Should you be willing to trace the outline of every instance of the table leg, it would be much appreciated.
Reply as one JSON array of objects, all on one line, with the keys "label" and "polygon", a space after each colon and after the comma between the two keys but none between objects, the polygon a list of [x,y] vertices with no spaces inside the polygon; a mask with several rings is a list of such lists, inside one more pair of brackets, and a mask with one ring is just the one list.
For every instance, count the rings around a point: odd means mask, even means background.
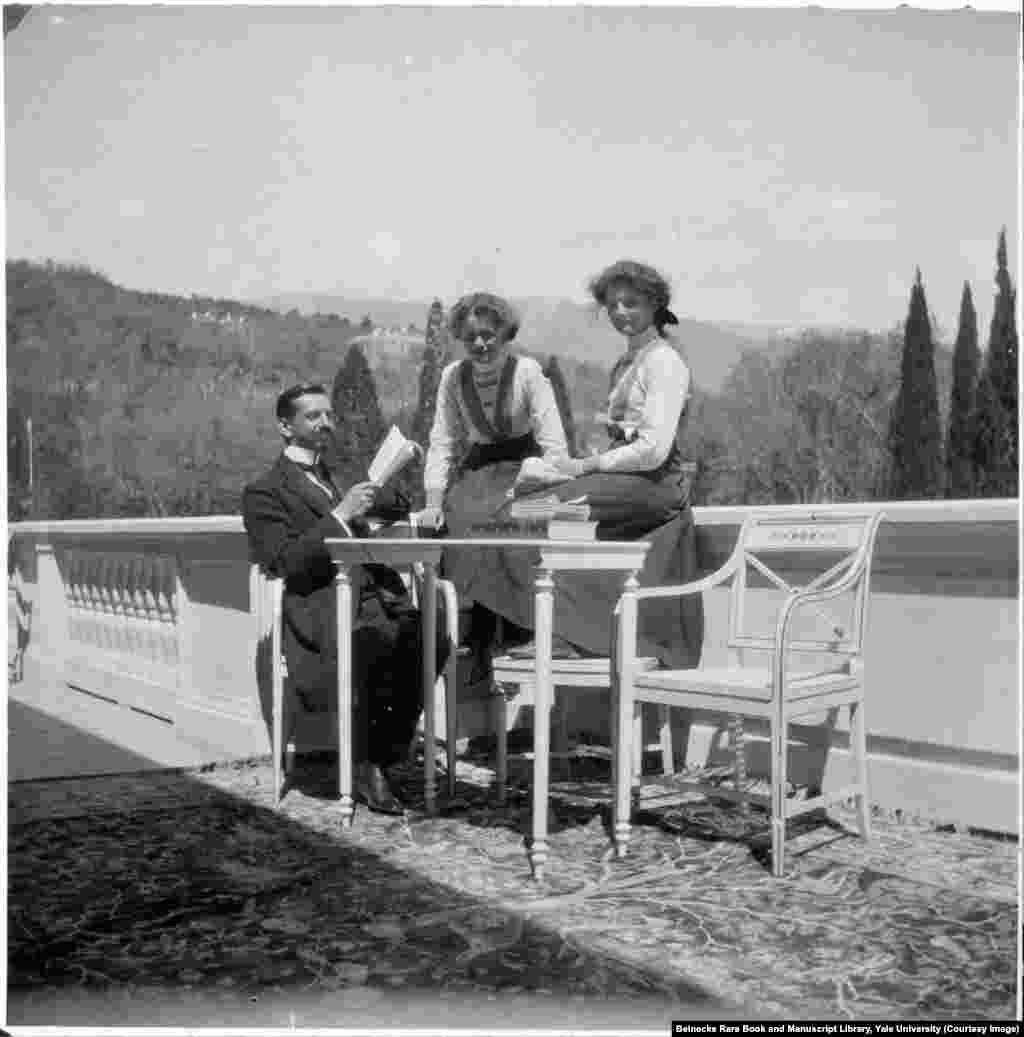
[{"label": "table leg", "polygon": [[631,833],[631,797],[634,768],[634,667],[637,621],[637,600],[635,595],[638,585],[635,573],[631,573],[625,582],[616,628],[615,658],[611,676],[613,690],[615,742],[614,763],[614,836],[619,857],[625,857]]},{"label": "table leg", "polygon": [[498,686],[492,693],[490,707],[493,713],[492,724],[496,739],[495,768],[495,776],[496,798],[498,805],[504,805],[506,801],[506,790],[508,778],[507,753],[507,704],[503,686]]},{"label": "table leg", "polygon": [[433,814],[436,809],[436,750],[435,727],[435,697],[437,674],[436,655],[437,602],[436,571],[433,563],[428,561],[424,563],[423,598],[421,602],[422,640],[422,673],[424,700],[424,746],[425,806],[427,814]]},{"label": "table leg", "polygon": [[338,564],[335,577],[337,616],[338,675],[338,736],[339,792],[341,807],[342,827],[347,828],[351,826],[354,812],[353,786],[352,731],[353,714],[352,707],[352,685],[353,627],[352,620],[353,598],[350,576],[346,565]]},{"label": "table leg", "polygon": [[551,681],[551,664],[554,584],[551,571],[538,567],[535,583],[535,684],[534,753],[531,862],[534,878],[539,881],[543,879],[543,870],[548,854],[547,829],[550,753],[550,716],[553,693]]},{"label": "table leg", "polygon": [[272,584],[271,631],[272,704],[272,743],[274,755],[274,791],[275,805],[281,802],[284,777],[283,769],[284,737],[284,680],[282,654],[282,591],[281,582]]},{"label": "table leg", "polygon": [[457,732],[457,649],[459,641],[457,601],[454,589],[448,586],[445,595],[446,614],[449,649],[444,673],[445,701],[445,731],[447,755],[447,788],[449,798],[454,798],[456,791],[457,761],[456,754]]}]

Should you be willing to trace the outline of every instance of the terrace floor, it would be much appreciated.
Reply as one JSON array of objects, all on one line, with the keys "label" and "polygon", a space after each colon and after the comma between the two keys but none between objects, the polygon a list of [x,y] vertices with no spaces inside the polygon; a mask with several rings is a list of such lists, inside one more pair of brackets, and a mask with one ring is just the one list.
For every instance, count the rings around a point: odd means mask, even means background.
[{"label": "terrace floor", "polygon": [[[404,773],[408,816],[390,819],[358,808],[352,829],[341,831],[330,760],[307,759],[279,810],[272,805],[270,760],[164,769],[81,767],[81,761],[110,749],[98,736],[79,729],[71,742],[78,772],[58,776],[51,761],[36,778],[9,784],[9,1025],[187,1025],[499,1028],[552,1027],[667,1032],[670,1019],[1013,1020],[1017,1014],[1018,843],[879,816],[869,845],[854,835],[853,817],[838,809],[792,833],[785,877],[774,879],[749,826],[732,808],[677,797],[639,814],[628,858],[611,856],[605,811],[594,783],[608,771],[601,756],[581,754],[554,789],[548,876],[542,885],[531,880],[522,842],[531,818],[526,788],[513,789],[504,808],[492,802],[485,756],[467,753],[458,766],[458,795],[434,819],[422,815],[417,770]],[[22,758],[54,758],[54,739],[68,737],[67,724],[23,704],[11,712],[10,739]],[[529,764],[520,756],[509,769],[525,779]]]}]

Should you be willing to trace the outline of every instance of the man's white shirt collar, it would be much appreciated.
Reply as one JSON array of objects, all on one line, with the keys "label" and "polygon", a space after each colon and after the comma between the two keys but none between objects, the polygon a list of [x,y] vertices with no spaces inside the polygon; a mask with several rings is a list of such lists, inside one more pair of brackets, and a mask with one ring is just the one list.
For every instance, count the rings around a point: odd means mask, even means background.
[{"label": "man's white shirt collar", "polygon": [[318,462],[319,456],[317,452],[298,444],[290,443],[284,447],[284,456],[296,463],[307,466],[313,466]]}]

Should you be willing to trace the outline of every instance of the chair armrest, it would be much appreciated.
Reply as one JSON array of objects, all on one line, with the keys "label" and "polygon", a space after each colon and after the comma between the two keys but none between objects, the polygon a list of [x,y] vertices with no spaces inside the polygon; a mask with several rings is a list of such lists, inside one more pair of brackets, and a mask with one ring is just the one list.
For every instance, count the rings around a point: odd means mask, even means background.
[{"label": "chair armrest", "polygon": [[[453,646],[458,644],[458,600],[456,588],[451,581],[439,578],[435,580],[435,585],[437,594],[445,604],[446,629]],[[422,563],[413,563],[413,575],[416,582],[417,593],[421,598],[423,575],[424,570]]]},{"label": "chair armrest", "polygon": [[713,573],[705,577],[685,584],[639,588],[634,593],[637,600],[673,597],[679,597],[702,592],[722,583],[732,577],[736,572],[741,556],[735,552],[723,566]]}]

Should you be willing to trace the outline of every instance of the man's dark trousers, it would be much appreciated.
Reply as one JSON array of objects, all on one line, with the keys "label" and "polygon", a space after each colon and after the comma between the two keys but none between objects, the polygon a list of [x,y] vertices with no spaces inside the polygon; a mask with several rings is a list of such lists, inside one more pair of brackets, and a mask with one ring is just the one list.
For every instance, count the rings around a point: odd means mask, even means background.
[{"label": "man's dark trousers", "polygon": [[[283,648],[292,685],[309,710],[327,710],[336,700],[337,677],[336,602],[333,567],[323,539],[349,535],[332,513],[335,503],[306,477],[301,468],[282,455],[271,470],[244,490],[242,511],[254,561],[285,581],[283,600]],[[421,620],[398,573],[385,566],[370,564],[352,569],[353,593],[358,603],[353,636],[353,758],[386,767],[403,757],[413,736],[423,705]],[[385,492],[378,500],[373,515],[394,520],[409,511],[399,494]],[[450,648],[438,622],[437,667],[442,668]],[[349,526],[355,536],[369,535],[364,522],[354,519]]]}]

